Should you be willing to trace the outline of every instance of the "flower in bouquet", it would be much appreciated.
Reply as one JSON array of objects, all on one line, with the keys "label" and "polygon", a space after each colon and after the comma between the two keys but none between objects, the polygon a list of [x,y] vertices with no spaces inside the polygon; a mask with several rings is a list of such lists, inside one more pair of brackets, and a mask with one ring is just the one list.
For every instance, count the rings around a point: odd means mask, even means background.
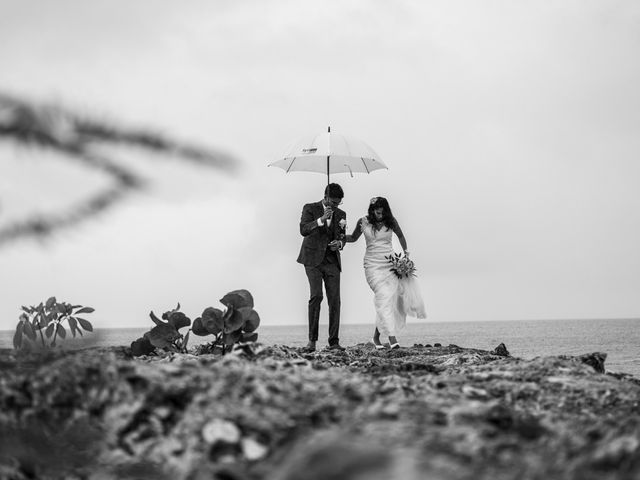
[{"label": "flower in bouquet", "polygon": [[416,276],[416,270],[414,262],[407,257],[398,253],[395,253],[385,257],[391,265],[390,269],[399,279],[406,278],[412,276]]}]

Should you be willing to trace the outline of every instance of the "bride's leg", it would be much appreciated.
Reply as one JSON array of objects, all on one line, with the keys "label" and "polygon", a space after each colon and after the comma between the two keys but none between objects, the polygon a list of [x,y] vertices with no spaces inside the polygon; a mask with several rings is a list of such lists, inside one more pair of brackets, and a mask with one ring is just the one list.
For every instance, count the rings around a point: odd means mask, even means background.
[{"label": "bride's leg", "polygon": [[384,348],[380,341],[380,333],[377,327],[376,326],[372,340],[376,349],[380,349]]},{"label": "bride's leg", "polygon": [[377,343],[379,343],[380,337],[380,333],[377,327],[376,326],[373,338],[376,342]]}]

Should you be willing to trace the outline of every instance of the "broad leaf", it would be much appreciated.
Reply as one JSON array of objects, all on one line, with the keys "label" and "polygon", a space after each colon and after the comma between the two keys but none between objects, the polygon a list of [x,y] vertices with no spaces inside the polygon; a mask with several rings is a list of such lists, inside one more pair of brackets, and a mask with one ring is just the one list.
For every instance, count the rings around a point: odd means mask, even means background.
[{"label": "broad leaf", "polygon": [[66,331],[64,327],[60,324],[58,324],[57,328],[57,332],[58,336],[62,338],[62,339],[66,338]]},{"label": "broad leaf", "polygon": [[49,339],[52,335],[54,331],[55,325],[54,323],[50,323],[47,327],[45,331],[45,336]]},{"label": "broad leaf", "polygon": [[229,333],[225,333],[223,337],[224,344],[228,346],[232,345],[238,342],[242,336],[242,332],[240,330],[236,330]]},{"label": "broad leaf", "polygon": [[95,309],[91,307],[84,307],[74,313],[77,315],[78,314],[87,313],[91,313],[95,311]]},{"label": "broad leaf", "polygon": [[210,334],[210,332],[206,329],[200,316],[193,321],[192,329],[191,330],[195,335],[202,336],[206,336]]},{"label": "broad leaf", "polygon": [[23,331],[29,339],[34,340],[36,339],[36,334],[32,326],[29,321],[24,321],[23,324]]},{"label": "broad leaf", "polygon": [[56,298],[54,297],[50,297],[46,302],[45,306],[46,306],[47,309],[51,309],[56,303]]},{"label": "broad leaf", "polygon": [[168,319],[171,315],[171,314],[180,310],[180,304],[178,301],[177,306],[177,307],[171,310],[167,311],[162,314],[162,319],[164,320],[168,320]]},{"label": "broad leaf", "polygon": [[77,315],[81,313],[92,313],[96,311],[96,309],[95,308],[87,307],[83,307],[75,313]]},{"label": "broad leaf", "polygon": [[143,335],[151,342],[154,347],[161,348],[169,348],[174,341],[181,337],[176,329],[171,325],[167,324],[163,324],[155,327]]},{"label": "broad leaf", "polygon": [[223,331],[224,325],[223,312],[217,308],[209,307],[203,311],[202,316],[202,321],[205,328],[209,333],[216,335]]},{"label": "broad leaf", "polygon": [[255,333],[244,333],[242,336],[240,343],[249,343],[257,341],[258,337],[258,333],[254,332]]},{"label": "broad leaf", "polygon": [[154,351],[154,347],[151,343],[146,337],[142,337],[132,342],[131,347],[131,351],[133,356],[148,355]]},{"label": "broad leaf", "polygon": [[260,318],[257,312],[251,308],[247,307],[239,310],[242,312],[244,324],[243,325],[243,330],[246,332],[254,332],[258,327],[260,323]]},{"label": "broad leaf", "polygon": [[228,308],[232,305],[236,309],[245,307],[249,307],[253,308],[254,304],[253,298],[250,292],[246,290],[242,289],[243,290],[235,290],[226,294],[220,301],[224,305]]},{"label": "broad leaf", "polygon": [[168,314],[168,323],[172,325],[178,330],[183,327],[189,326],[191,324],[191,320],[182,312],[175,311]]},{"label": "broad leaf", "polygon": [[19,322],[16,328],[16,331],[13,338],[13,344],[15,349],[19,349],[22,345],[23,331],[23,323]]},{"label": "broad leaf", "polygon": [[225,316],[224,331],[226,333],[240,331],[245,321],[243,314],[241,310],[234,310],[230,308]]},{"label": "broad leaf", "polygon": [[162,319],[164,320],[168,320],[168,319],[171,315],[171,314],[180,310],[180,304],[178,301],[177,306],[177,307],[172,310],[165,312],[162,315]]},{"label": "broad leaf", "polygon": [[68,317],[68,321],[72,335],[75,337],[76,335],[76,331],[77,329],[80,333],[76,319],[73,317]]},{"label": "broad leaf", "polygon": [[92,332],[93,330],[92,324],[88,321],[87,320],[82,318],[76,317],[77,320],[82,328],[87,331]]},{"label": "broad leaf", "polygon": [[161,325],[165,325],[166,323],[161,320],[155,315],[153,311],[150,311],[150,317],[155,324],[159,326]]}]

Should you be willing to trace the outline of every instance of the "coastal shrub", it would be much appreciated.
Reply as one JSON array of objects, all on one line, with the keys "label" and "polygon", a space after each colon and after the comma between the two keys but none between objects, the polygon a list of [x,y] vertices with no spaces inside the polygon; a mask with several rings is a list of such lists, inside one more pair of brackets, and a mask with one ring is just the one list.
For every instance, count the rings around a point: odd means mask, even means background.
[{"label": "coastal shrub", "polygon": [[226,294],[220,301],[226,308],[224,311],[213,307],[206,308],[199,317],[194,320],[192,330],[195,335],[202,336],[214,335],[214,340],[203,349],[224,354],[236,348],[242,349],[247,353],[252,353],[252,345],[257,341],[258,335],[256,331],[260,323],[260,317],[254,309],[254,301],[250,292],[246,290],[235,290]]},{"label": "coastal shrub", "polygon": [[[252,346],[256,341],[258,337],[256,330],[260,323],[260,318],[257,312],[253,309],[254,301],[250,292],[246,290],[235,290],[226,294],[220,301],[226,307],[225,311],[212,307],[207,307],[193,322],[180,309],[180,304],[174,309],[163,314],[161,320],[151,311],[150,316],[156,326],[132,343],[131,350],[134,356],[148,355],[154,353],[156,349],[186,353],[190,333],[200,336],[214,336],[213,341],[201,348],[200,353],[208,352],[225,354],[235,349],[242,349],[249,354],[253,353]],[[184,336],[180,333],[179,329],[191,326]]]},{"label": "coastal shrub", "polygon": [[77,333],[83,336],[83,330],[92,332],[93,328],[91,322],[77,315],[95,312],[93,308],[80,305],[72,305],[66,302],[58,302],[55,297],[50,297],[45,303],[41,303],[37,306],[21,307],[22,311],[13,339],[13,345],[15,349],[28,349],[34,347],[50,348],[55,347],[58,339],[66,339],[67,331],[63,324],[65,320],[71,333],[75,337]]},{"label": "coastal shrub", "polygon": [[134,356],[148,355],[152,353],[157,349],[186,353],[190,330],[183,336],[179,331],[182,327],[187,327],[191,325],[191,321],[184,313],[180,311],[180,303],[178,303],[176,308],[162,314],[162,320],[157,317],[152,310],[150,313],[150,319],[155,323],[155,327],[150,330],[131,344],[131,351]]}]

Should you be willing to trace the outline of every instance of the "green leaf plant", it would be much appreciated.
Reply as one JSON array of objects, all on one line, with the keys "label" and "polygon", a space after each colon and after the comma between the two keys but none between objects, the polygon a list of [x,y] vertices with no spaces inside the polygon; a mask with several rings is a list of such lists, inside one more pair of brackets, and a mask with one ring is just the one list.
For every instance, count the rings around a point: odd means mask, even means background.
[{"label": "green leaf plant", "polygon": [[235,349],[239,349],[250,355],[254,352],[252,348],[258,337],[257,329],[260,323],[260,317],[254,309],[254,301],[250,292],[246,290],[235,290],[226,294],[220,301],[227,309],[224,311],[211,307],[206,308],[201,316],[194,320],[192,330],[195,335],[202,336],[214,335],[214,340],[200,350],[224,354]]},{"label": "green leaf plant", "polygon": [[184,336],[179,332],[180,328],[191,326],[191,320],[182,312],[180,312],[180,303],[178,303],[176,308],[162,314],[162,320],[157,317],[152,310],[150,313],[150,319],[155,323],[154,327],[132,343],[131,348],[132,355],[137,356],[148,355],[154,353],[157,349],[176,352],[186,353],[189,339],[190,329]]},{"label": "green leaf plant", "polygon": [[78,334],[83,337],[83,330],[92,332],[93,328],[91,322],[77,315],[95,312],[93,308],[80,305],[74,305],[64,302],[58,302],[55,297],[50,297],[45,303],[41,302],[38,306],[20,307],[22,309],[13,339],[13,348],[26,350],[34,348],[42,348],[46,349],[55,347],[58,339],[66,339],[67,331],[63,324],[65,320],[73,338]]},{"label": "green leaf plant", "polygon": [[[252,295],[246,290],[236,290],[226,294],[220,301],[226,307],[225,311],[212,307],[206,308],[201,315],[192,322],[185,314],[179,311],[180,307],[179,302],[176,309],[164,313],[161,320],[151,311],[150,316],[156,326],[135,341],[131,345],[131,351],[133,356],[149,355],[161,350],[186,353],[190,333],[200,336],[214,335],[214,340],[198,349],[198,353],[216,353],[225,354],[239,348],[249,355],[253,353],[253,345],[259,336],[255,331],[260,323],[260,318],[257,312],[253,309],[254,303]],[[179,329],[192,325],[184,336],[180,333]]]}]

